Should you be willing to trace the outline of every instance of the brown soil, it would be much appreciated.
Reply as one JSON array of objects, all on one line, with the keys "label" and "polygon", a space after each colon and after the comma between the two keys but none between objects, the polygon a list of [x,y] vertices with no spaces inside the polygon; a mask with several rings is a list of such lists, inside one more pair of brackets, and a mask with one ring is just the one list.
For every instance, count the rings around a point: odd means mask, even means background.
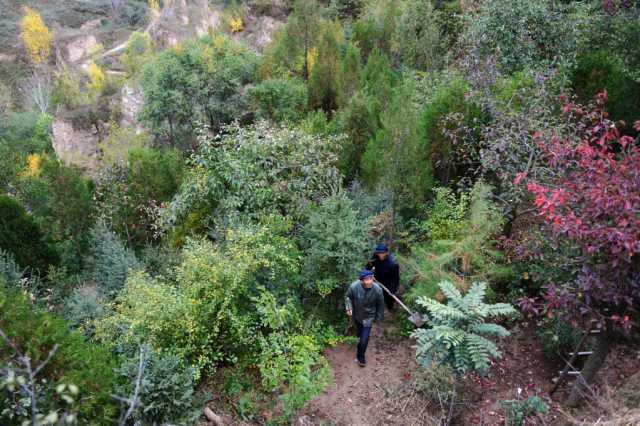
[{"label": "brown soil", "polygon": [[424,424],[419,418],[411,419],[397,415],[394,395],[411,380],[412,372],[417,368],[411,339],[399,338],[391,319],[387,319],[379,329],[374,326],[367,351],[367,366],[361,369],[355,361],[356,345],[342,344],[327,350],[326,355],[332,368],[333,382],[323,393],[308,403],[299,420],[299,424],[358,425],[393,425]]},{"label": "brown soil", "polygon": [[[296,426],[322,426],[441,425],[439,419],[448,415],[436,402],[427,400],[417,389],[414,379],[419,375],[412,339],[400,336],[392,319],[388,316],[382,326],[373,330],[367,354],[367,367],[361,368],[355,362],[355,345],[346,343],[327,349],[326,356],[331,367],[333,382],[324,392],[306,404],[295,421]],[[574,379],[569,379],[551,399],[548,394],[562,366],[545,358],[536,334],[536,322],[521,322],[511,329],[512,335],[500,344],[503,360],[494,362],[487,376],[468,375],[460,379],[457,386],[458,397],[451,415],[451,425],[505,425],[506,411],[500,401],[518,399],[518,388],[522,399],[535,395],[545,400],[551,408],[550,413],[543,418],[528,418],[525,424],[563,426],[592,418],[609,417],[600,407],[584,407],[574,413],[573,423],[569,422],[568,410],[560,404],[568,392]],[[631,376],[640,374],[640,347],[620,344],[614,349],[597,377],[594,389],[598,394],[607,389],[605,385],[618,386],[628,381]],[[228,415],[224,416],[225,424],[236,425],[265,424],[270,415],[262,414],[263,419],[254,423],[239,421]]]},{"label": "brown soil", "polygon": [[[329,349],[326,354],[333,371],[334,383],[315,399],[309,402],[298,420],[298,425],[372,425],[436,425],[442,413],[437,403],[428,401],[412,388],[413,377],[416,373],[415,352],[412,339],[398,337],[391,320],[387,320],[382,329],[382,337],[372,337],[368,351],[368,366],[362,370],[354,361],[356,347],[345,344]],[[504,359],[493,364],[490,374],[483,378],[472,374],[461,379],[458,388],[459,394],[451,424],[462,425],[505,425],[505,411],[499,401],[516,398],[518,387],[523,398],[533,395],[545,397],[557,368],[546,361],[536,339],[534,325],[526,323],[515,330],[511,338],[505,340],[502,346]],[[558,405],[547,399],[552,408],[551,414],[545,418],[546,424],[562,417],[558,410]]]}]

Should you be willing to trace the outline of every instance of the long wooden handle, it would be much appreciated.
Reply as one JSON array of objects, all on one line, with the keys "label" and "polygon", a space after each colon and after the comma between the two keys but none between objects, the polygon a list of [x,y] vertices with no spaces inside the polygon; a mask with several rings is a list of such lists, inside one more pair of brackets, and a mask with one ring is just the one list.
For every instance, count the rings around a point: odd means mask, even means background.
[{"label": "long wooden handle", "polygon": [[381,286],[392,298],[396,301],[411,315],[414,313],[398,298],[392,293],[381,283],[374,278],[374,282]]}]

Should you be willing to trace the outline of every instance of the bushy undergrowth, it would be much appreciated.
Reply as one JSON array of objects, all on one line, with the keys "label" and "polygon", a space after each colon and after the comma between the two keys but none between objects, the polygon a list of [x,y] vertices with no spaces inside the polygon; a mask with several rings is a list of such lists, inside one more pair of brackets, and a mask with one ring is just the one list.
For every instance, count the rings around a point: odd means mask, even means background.
[{"label": "bushy undergrowth", "polygon": [[503,257],[490,240],[498,233],[501,225],[502,219],[494,203],[490,201],[490,188],[483,184],[478,184],[468,195],[464,195],[457,201],[449,191],[444,190],[430,210],[431,214],[421,228],[428,230],[440,223],[435,232],[435,236],[444,238],[434,238],[414,245],[410,256],[404,259],[412,285],[407,295],[409,300],[415,300],[421,296],[434,297],[438,295],[438,284],[444,280],[449,280],[464,289],[472,281],[487,280],[493,282],[510,277],[510,268],[502,262]]},{"label": "bushy undergrowth", "polygon": [[[57,351],[41,373],[41,378],[47,379],[48,383],[42,391],[43,404],[53,403],[56,399],[54,393],[56,384],[73,384],[79,388],[78,412],[79,421],[89,424],[111,424],[117,414],[117,407],[110,395],[115,379],[113,371],[115,360],[109,351],[99,345],[91,344],[78,332],[70,331],[65,321],[51,314],[44,312],[30,303],[25,295],[16,290],[7,288],[4,279],[0,280],[0,328],[22,352],[29,356],[33,365],[38,365],[44,361],[54,346],[58,345]],[[0,360],[5,364],[13,354],[13,349],[9,348],[4,340],[0,340]],[[11,423],[6,417],[3,422]],[[6,414],[0,413],[0,420]]]},{"label": "bushy undergrowth", "polygon": [[[211,29],[198,39],[184,39],[177,2],[91,0],[87,2],[29,2],[42,40],[24,38],[15,60],[0,57],[0,280],[7,280],[0,294],[0,323],[37,361],[57,342],[61,348],[42,378],[43,410],[59,410],[71,383],[79,387],[79,422],[112,422],[127,411],[108,395],[131,396],[141,353],[146,354],[141,401],[127,422],[191,424],[201,407],[194,390],[224,366],[238,416],[255,421],[264,403],[290,421],[305,402],[319,393],[328,382],[328,367],[322,348],[344,340],[341,295],[363,265],[372,240],[389,241],[400,261],[405,300],[428,315],[428,327],[418,329],[418,360],[428,369],[417,384],[420,394],[441,405],[455,398],[454,380],[467,370],[487,371],[489,359],[500,355],[490,336],[507,336],[507,330],[489,320],[512,311],[507,305],[483,302],[520,299],[531,315],[550,312],[536,298],[551,299],[555,307],[572,300],[589,305],[594,288],[619,304],[635,305],[637,238],[635,175],[639,74],[637,9],[628,2],[538,2],[494,0],[479,2],[411,0],[307,0],[224,2],[220,34]],[[96,136],[98,153],[84,169],[59,160],[52,147],[52,118],[49,111]],[[98,27],[89,31],[101,43],[87,58],[87,75],[74,63],[62,64],[67,39],[90,17],[102,17]],[[577,335],[566,322],[541,320],[540,341],[547,354],[571,350]],[[591,153],[603,133],[612,147],[581,164],[552,160],[578,146],[577,154]],[[0,38],[17,40],[16,24],[24,11],[2,0],[9,14],[0,18]],[[148,31],[134,31],[122,53],[99,54],[130,34],[122,28],[148,19],[155,19]],[[634,310],[606,314],[627,330],[637,323]],[[139,123],[131,123],[131,101],[138,85],[143,92]],[[589,221],[567,221],[563,233],[549,233],[560,221],[600,209]],[[532,406],[520,398],[509,406],[513,423]],[[605,87],[609,95],[598,95],[595,111],[565,101],[586,102]],[[618,271],[615,279],[595,281],[590,265],[603,272]],[[259,56],[238,40],[267,45]],[[614,200],[619,209],[606,209],[603,200]],[[609,246],[612,267],[602,267]],[[578,230],[581,247],[567,237]],[[599,175],[602,184],[591,190],[589,183]],[[67,322],[44,312],[63,312]],[[12,354],[1,344],[2,361]],[[191,14],[189,26],[201,22]]]},{"label": "bushy undergrowth", "polygon": [[[196,393],[193,371],[189,368],[184,366],[184,362],[177,356],[159,354],[145,346],[142,353],[145,358],[145,367],[140,389],[141,400],[139,405],[132,415],[132,420],[144,424],[170,424],[189,425],[194,424],[200,416],[200,407],[196,405],[201,402]],[[139,369],[139,358],[132,357],[122,359],[120,364],[116,370],[116,374],[124,380],[124,384],[117,387],[118,395],[131,395],[134,390]]]}]

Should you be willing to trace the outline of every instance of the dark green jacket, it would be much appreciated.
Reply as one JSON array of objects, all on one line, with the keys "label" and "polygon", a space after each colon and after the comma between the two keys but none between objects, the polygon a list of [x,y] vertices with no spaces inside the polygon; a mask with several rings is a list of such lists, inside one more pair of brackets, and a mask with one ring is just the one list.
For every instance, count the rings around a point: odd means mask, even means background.
[{"label": "dark green jacket", "polygon": [[370,289],[365,289],[359,279],[351,284],[346,294],[345,303],[347,310],[352,310],[354,320],[366,326],[371,326],[373,321],[381,321],[384,316],[384,303],[383,290],[378,284],[374,283]]}]

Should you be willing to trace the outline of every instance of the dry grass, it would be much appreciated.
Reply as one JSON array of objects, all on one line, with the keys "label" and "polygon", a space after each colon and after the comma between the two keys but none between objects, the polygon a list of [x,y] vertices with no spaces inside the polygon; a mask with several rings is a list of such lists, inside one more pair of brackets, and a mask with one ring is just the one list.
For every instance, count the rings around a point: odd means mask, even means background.
[{"label": "dry grass", "polygon": [[635,426],[640,425],[640,407],[635,400],[638,396],[640,391],[640,372],[628,379],[627,384],[619,388],[613,388],[609,386],[605,386],[600,394],[593,398],[587,401],[585,409],[579,417],[565,412],[565,415],[569,423],[576,426]]}]

